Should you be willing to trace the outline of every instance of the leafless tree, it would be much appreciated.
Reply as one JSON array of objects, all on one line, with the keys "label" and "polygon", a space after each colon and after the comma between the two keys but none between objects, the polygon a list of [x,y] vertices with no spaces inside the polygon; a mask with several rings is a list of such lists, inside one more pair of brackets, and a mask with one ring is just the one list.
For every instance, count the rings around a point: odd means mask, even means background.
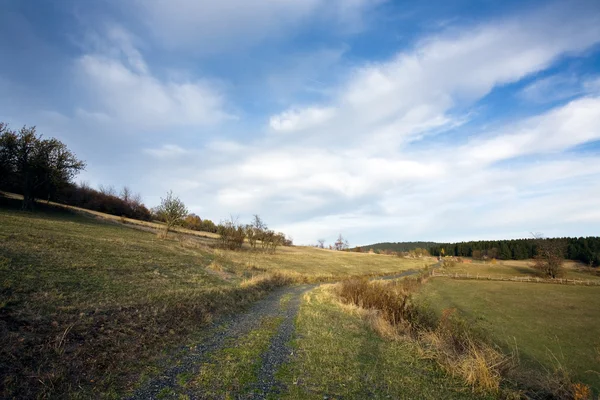
[{"label": "leafless tree", "polygon": [[99,187],[99,191],[103,194],[111,196],[116,196],[116,191],[114,187],[115,186],[110,185],[104,186],[106,185],[100,185]]},{"label": "leafless tree", "polygon": [[564,261],[564,256],[566,248],[566,242],[561,239],[552,239],[544,238],[543,234],[539,233],[532,233],[533,238],[534,237],[537,249],[537,253],[535,257],[534,268],[538,269],[546,276],[554,279],[562,275],[562,268]]},{"label": "leafless tree", "polygon": [[348,241],[343,237],[341,233],[340,233],[334,245],[336,250],[340,251],[348,249],[349,245]]},{"label": "leafless tree", "polygon": [[325,239],[318,239],[317,241],[317,245],[316,247],[323,249],[325,248],[324,243],[325,245]]},{"label": "leafless tree", "polygon": [[124,186],[121,191],[120,196],[121,199],[125,202],[129,204],[131,200],[133,195],[131,190],[128,186]]}]

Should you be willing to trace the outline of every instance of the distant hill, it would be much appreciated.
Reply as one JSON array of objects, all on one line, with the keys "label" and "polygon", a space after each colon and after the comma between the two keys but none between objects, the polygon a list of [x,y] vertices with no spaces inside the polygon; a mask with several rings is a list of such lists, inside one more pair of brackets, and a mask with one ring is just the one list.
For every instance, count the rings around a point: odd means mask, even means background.
[{"label": "distant hill", "polygon": [[429,249],[439,244],[435,242],[415,241],[417,242],[387,242],[372,244],[370,245],[358,246],[365,250],[373,249],[374,250],[389,250],[399,252],[409,251],[418,248]]}]

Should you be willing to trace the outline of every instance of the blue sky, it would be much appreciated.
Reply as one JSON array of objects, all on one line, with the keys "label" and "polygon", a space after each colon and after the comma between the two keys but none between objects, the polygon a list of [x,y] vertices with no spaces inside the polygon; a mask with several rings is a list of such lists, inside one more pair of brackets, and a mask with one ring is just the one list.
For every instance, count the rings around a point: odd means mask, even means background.
[{"label": "blue sky", "polygon": [[94,0],[4,0],[0,4],[0,119],[16,127],[35,124],[41,133],[64,140],[89,166],[77,179],[96,185],[130,186],[151,207],[171,188],[198,215],[218,221],[233,215],[245,221],[258,212],[271,227],[288,233],[300,244],[310,244],[323,237],[331,243],[340,231],[354,245],[385,241],[425,240],[446,241],[524,237],[535,231],[551,236],[600,235],[600,4],[596,1],[467,1],[407,2],[376,0],[220,0]]}]

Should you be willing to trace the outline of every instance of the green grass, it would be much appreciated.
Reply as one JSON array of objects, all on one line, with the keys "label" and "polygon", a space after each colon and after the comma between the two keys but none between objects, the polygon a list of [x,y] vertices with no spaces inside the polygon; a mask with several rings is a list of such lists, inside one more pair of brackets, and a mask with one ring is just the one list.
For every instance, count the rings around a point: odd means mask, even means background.
[{"label": "green grass", "polygon": [[101,393],[107,396],[118,397],[162,356],[162,351],[184,343],[207,321],[216,313],[237,311],[264,295],[273,285],[267,281],[241,286],[241,276],[226,281],[211,273],[206,267],[220,260],[219,256],[201,246],[174,236],[168,240],[159,240],[155,234],[83,216],[50,209],[31,213],[0,207],[0,334],[3,344],[0,350],[0,367],[3,371],[0,396],[36,397],[94,397]]},{"label": "green grass", "polygon": [[332,279],[340,279],[362,275],[382,275],[399,273],[409,269],[421,269],[436,262],[433,258],[413,259],[408,259],[392,256],[364,253],[344,252],[300,246],[279,248],[275,254],[245,251],[239,252],[220,250],[216,252],[236,266],[250,269],[255,268],[267,271],[277,271],[295,276],[306,281],[314,281]]},{"label": "green grass", "polygon": [[[424,265],[423,261],[416,262],[385,256],[346,253],[306,248],[282,248],[275,254],[259,254],[248,251],[234,252],[209,248],[212,239],[195,235],[171,234],[168,240],[160,240],[153,231],[94,215],[68,212],[61,208],[39,204],[36,212],[20,212],[18,201],[0,197],[0,337],[4,345],[0,348],[0,368],[3,372],[0,384],[0,397],[95,397],[100,394],[115,398],[131,390],[140,379],[155,372],[157,362],[172,349],[197,337],[204,323],[221,313],[238,312],[276,286],[290,282],[290,277],[299,281],[326,279],[350,275],[394,273]],[[280,272],[288,276],[268,278],[270,272]],[[263,275],[266,279],[246,279]]]},{"label": "green grass", "polygon": [[427,283],[418,298],[439,312],[445,308],[456,308],[474,327],[490,335],[492,339],[507,351],[512,351],[517,346],[521,361],[525,367],[541,370],[552,370],[558,362],[570,371],[576,379],[592,386],[596,392],[600,391],[600,313],[598,300],[600,296],[600,287],[591,287],[545,284],[487,281],[465,281],[442,278],[434,278]]},{"label": "green grass", "polygon": [[224,348],[211,355],[208,361],[202,364],[198,373],[186,387],[208,398],[232,398],[250,394],[254,391],[252,385],[256,383],[261,362],[261,356],[268,348],[272,337],[276,334],[277,330],[283,319],[282,317],[264,317],[257,328],[252,330],[247,334],[230,343]]},{"label": "green grass", "polygon": [[294,356],[277,374],[278,379],[285,384],[286,390],[276,398],[285,399],[364,398],[441,399],[468,398],[479,398],[461,382],[445,375],[435,363],[421,358],[416,343],[406,340],[391,341],[381,338],[361,316],[350,308],[341,306],[327,288],[321,287],[305,295],[297,321],[297,337],[293,342]]},{"label": "green grass", "polygon": [[[539,271],[532,267],[534,261],[530,260],[497,260],[495,264],[489,261],[486,262],[474,260],[470,263],[457,263],[454,267],[441,270],[439,272],[486,276],[495,277],[542,277]],[[566,261],[564,265],[564,278],[582,280],[600,280],[600,276],[588,273],[582,271],[582,265],[578,263],[570,261]]]}]

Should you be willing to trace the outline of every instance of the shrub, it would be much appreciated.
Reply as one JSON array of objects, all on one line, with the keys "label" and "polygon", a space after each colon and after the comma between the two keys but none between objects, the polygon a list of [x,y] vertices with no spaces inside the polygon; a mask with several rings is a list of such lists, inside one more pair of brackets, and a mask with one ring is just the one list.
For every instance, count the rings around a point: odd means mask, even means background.
[{"label": "shrub", "polygon": [[[338,285],[338,294],[342,301],[369,310],[378,310],[377,314],[369,317],[376,331],[387,337],[393,336],[392,332],[406,332],[419,341],[422,347],[423,354],[438,361],[450,374],[463,378],[470,386],[479,391],[498,391],[503,376],[513,365],[512,359],[506,356],[484,341],[474,337],[467,324],[462,320],[456,317],[454,309],[445,309],[438,321],[427,308],[420,307],[412,302],[412,293],[423,283],[423,276],[416,279],[405,279],[394,282],[370,282],[365,279],[355,279],[344,281]],[[389,327],[382,326],[383,320]]]},{"label": "shrub", "polygon": [[220,247],[231,250],[237,250],[242,248],[246,234],[244,228],[232,219],[229,221],[225,221],[218,225],[217,230],[218,235],[219,233],[219,243]]}]

